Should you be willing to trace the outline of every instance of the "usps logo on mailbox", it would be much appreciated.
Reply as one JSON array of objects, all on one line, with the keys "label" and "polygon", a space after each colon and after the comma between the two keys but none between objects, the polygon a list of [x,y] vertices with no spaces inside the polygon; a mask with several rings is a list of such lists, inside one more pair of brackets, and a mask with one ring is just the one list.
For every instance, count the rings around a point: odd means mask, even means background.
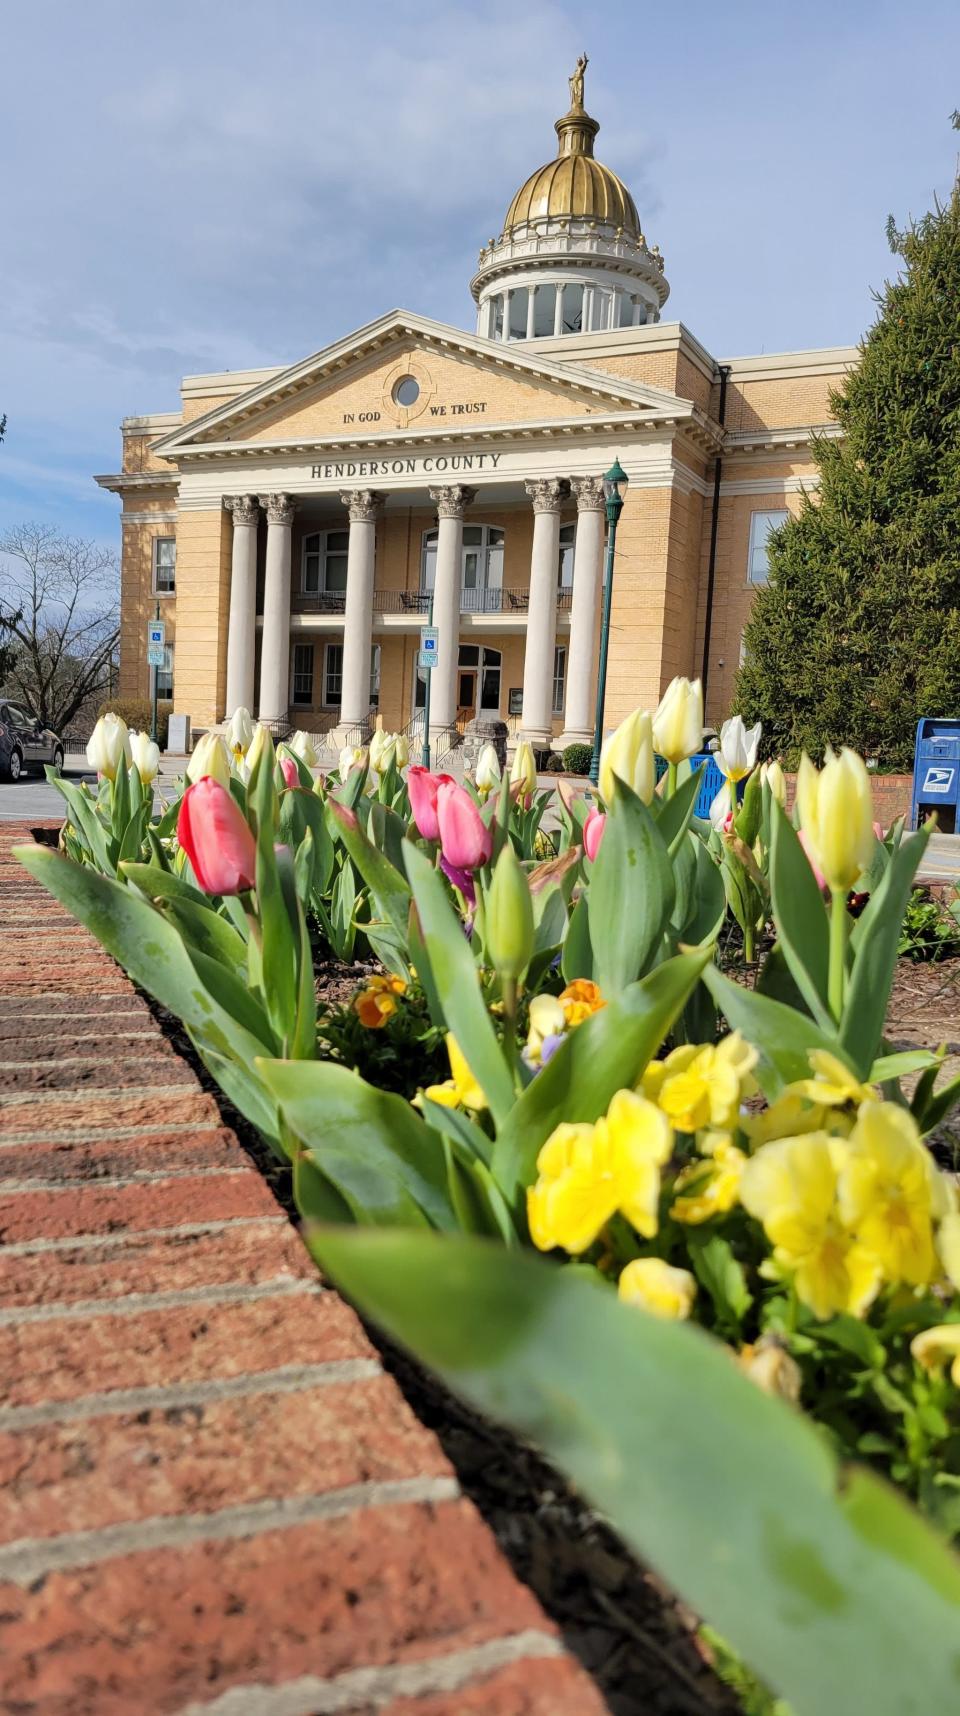
[{"label": "usps logo on mailbox", "polygon": [[922,796],[935,795],[947,796],[951,791],[956,771],[956,766],[931,765],[927,768],[921,790]]}]

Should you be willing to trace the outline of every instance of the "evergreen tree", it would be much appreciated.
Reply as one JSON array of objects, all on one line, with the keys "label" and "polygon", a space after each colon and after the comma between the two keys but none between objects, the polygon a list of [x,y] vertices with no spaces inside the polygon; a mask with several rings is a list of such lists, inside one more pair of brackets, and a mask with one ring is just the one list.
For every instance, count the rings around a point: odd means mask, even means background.
[{"label": "evergreen tree", "polygon": [[827,744],[853,746],[889,770],[911,769],[916,721],[923,715],[960,716],[960,180],[949,201],[900,232],[890,223],[891,248],[904,259],[901,276],[876,295],[879,316],[861,346],[861,360],[830,400],[843,436],[817,438],[813,453],[820,477],[819,491],[769,540],[770,583],[759,591],[745,634],[746,660],[738,680],[736,706],[746,717],[763,720],[766,746],[794,761],[801,747],[819,758]]}]

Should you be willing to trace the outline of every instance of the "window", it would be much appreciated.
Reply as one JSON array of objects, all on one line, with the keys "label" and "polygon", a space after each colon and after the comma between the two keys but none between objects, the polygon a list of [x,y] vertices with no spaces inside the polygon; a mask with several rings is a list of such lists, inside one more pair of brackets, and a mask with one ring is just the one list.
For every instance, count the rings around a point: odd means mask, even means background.
[{"label": "window", "polygon": [[561,527],[559,538],[558,588],[562,590],[571,590],[573,583],[574,559],[576,532],[576,525],[572,523]]},{"label": "window", "polygon": [[552,284],[538,286],[535,293],[534,326],[534,338],[553,337],[556,302],[556,286]]},{"label": "window", "polygon": [[562,328],[563,333],[575,333],[581,331],[583,310],[584,289],[582,285],[569,283],[564,286],[563,297]]},{"label": "window", "polygon": [[508,340],[522,340],[526,338],[528,299],[528,288],[518,286],[507,293],[509,320],[507,335]]},{"label": "window", "polygon": [[343,646],[341,644],[327,643],[325,651],[324,678],[324,706],[339,706],[341,702],[342,685]]},{"label": "window", "polygon": [[153,589],[156,594],[167,594],[175,592],[176,541],[171,537],[155,537],[153,541]]},{"label": "window", "polygon": [[411,375],[404,375],[395,384],[392,391],[392,398],[395,403],[403,407],[413,407],[420,395],[420,383]]},{"label": "window", "polygon": [[554,655],[553,684],[553,714],[562,715],[564,707],[565,691],[566,657],[566,647],[556,647]]},{"label": "window", "polygon": [[482,654],[479,707],[481,712],[499,713],[501,689],[501,651],[488,647],[483,647]]},{"label": "window", "polygon": [[174,649],[172,644],[167,644],[165,648],[164,657],[164,664],[156,670],[156,687],[158,700],[171,700],[173,696],[173,688],[174,682],[173,671]]},{"label": "window", "polygon": [[[493,526],[464,525],[461,572],[462,607],[471,611],[498,611],[502,581],[505,532],[502,528]],[[427,594],[435,589],[438,530],[434,529],[424,533],[421,576],[421,590]],[[487,596],[492,591],[497,595]]]},{"label": "window", "polygon": [[769,511],[755,512],[751,514],[747,577],[749,583],[757,585],[766,584],[768,577],[768,543],[771,533],[784,524],[789,517],[787,508]]},{"label": "window", "polygon": [[293,704],[298,705],[313,705],[314,669],[314,646],[311,642],[295,644],[293,655]]},{"label": "window", "polygon": [[347,583],[347,560],[350,530],[332,529],[313,533],[304,536],[302,545],[301,590],[309,594],[345,592]]},{"label": "window", "polygon": [[[325,707],[338,707],[342,700],[343,646],[338,643],[329,643],[325,646],[323,703]],[[380,645],[371,645],[370,704],[375,707],[379,704],[380,686]],[[299,701],[295,693],[293,702]],[[298,649],[312,646],[297,646]],[[312,682],[312,668],[311,664],[311,686]]]}]

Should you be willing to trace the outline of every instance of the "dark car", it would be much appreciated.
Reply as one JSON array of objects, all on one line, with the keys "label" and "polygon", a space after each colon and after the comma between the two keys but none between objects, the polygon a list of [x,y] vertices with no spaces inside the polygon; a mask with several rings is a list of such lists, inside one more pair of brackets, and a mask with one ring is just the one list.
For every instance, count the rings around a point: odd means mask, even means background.
[{"label": "dark car", "polygon": [[64,757],[63,743],[57,734],[47,728],[23,705],[7,699],[0,699],[0,773],[16,783],[25,769],[39,768],[48,763],[62,768]]}]

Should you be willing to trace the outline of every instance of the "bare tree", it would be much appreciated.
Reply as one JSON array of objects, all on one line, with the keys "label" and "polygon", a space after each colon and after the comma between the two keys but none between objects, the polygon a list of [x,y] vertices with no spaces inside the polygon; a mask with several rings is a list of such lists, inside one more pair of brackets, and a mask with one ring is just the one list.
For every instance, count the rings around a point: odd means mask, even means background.
[{"label": "bare tree", "polygon": [[85,705],[108,690],[119,637],[118,612],[118,568],[115,554],[97,543],[63,535],[52,526],[30,523],[13,528],[0,541],[0,631],[12,642],[14,655],[5,675],[10,693],[26,702],[44,724],[61,732]]}]

